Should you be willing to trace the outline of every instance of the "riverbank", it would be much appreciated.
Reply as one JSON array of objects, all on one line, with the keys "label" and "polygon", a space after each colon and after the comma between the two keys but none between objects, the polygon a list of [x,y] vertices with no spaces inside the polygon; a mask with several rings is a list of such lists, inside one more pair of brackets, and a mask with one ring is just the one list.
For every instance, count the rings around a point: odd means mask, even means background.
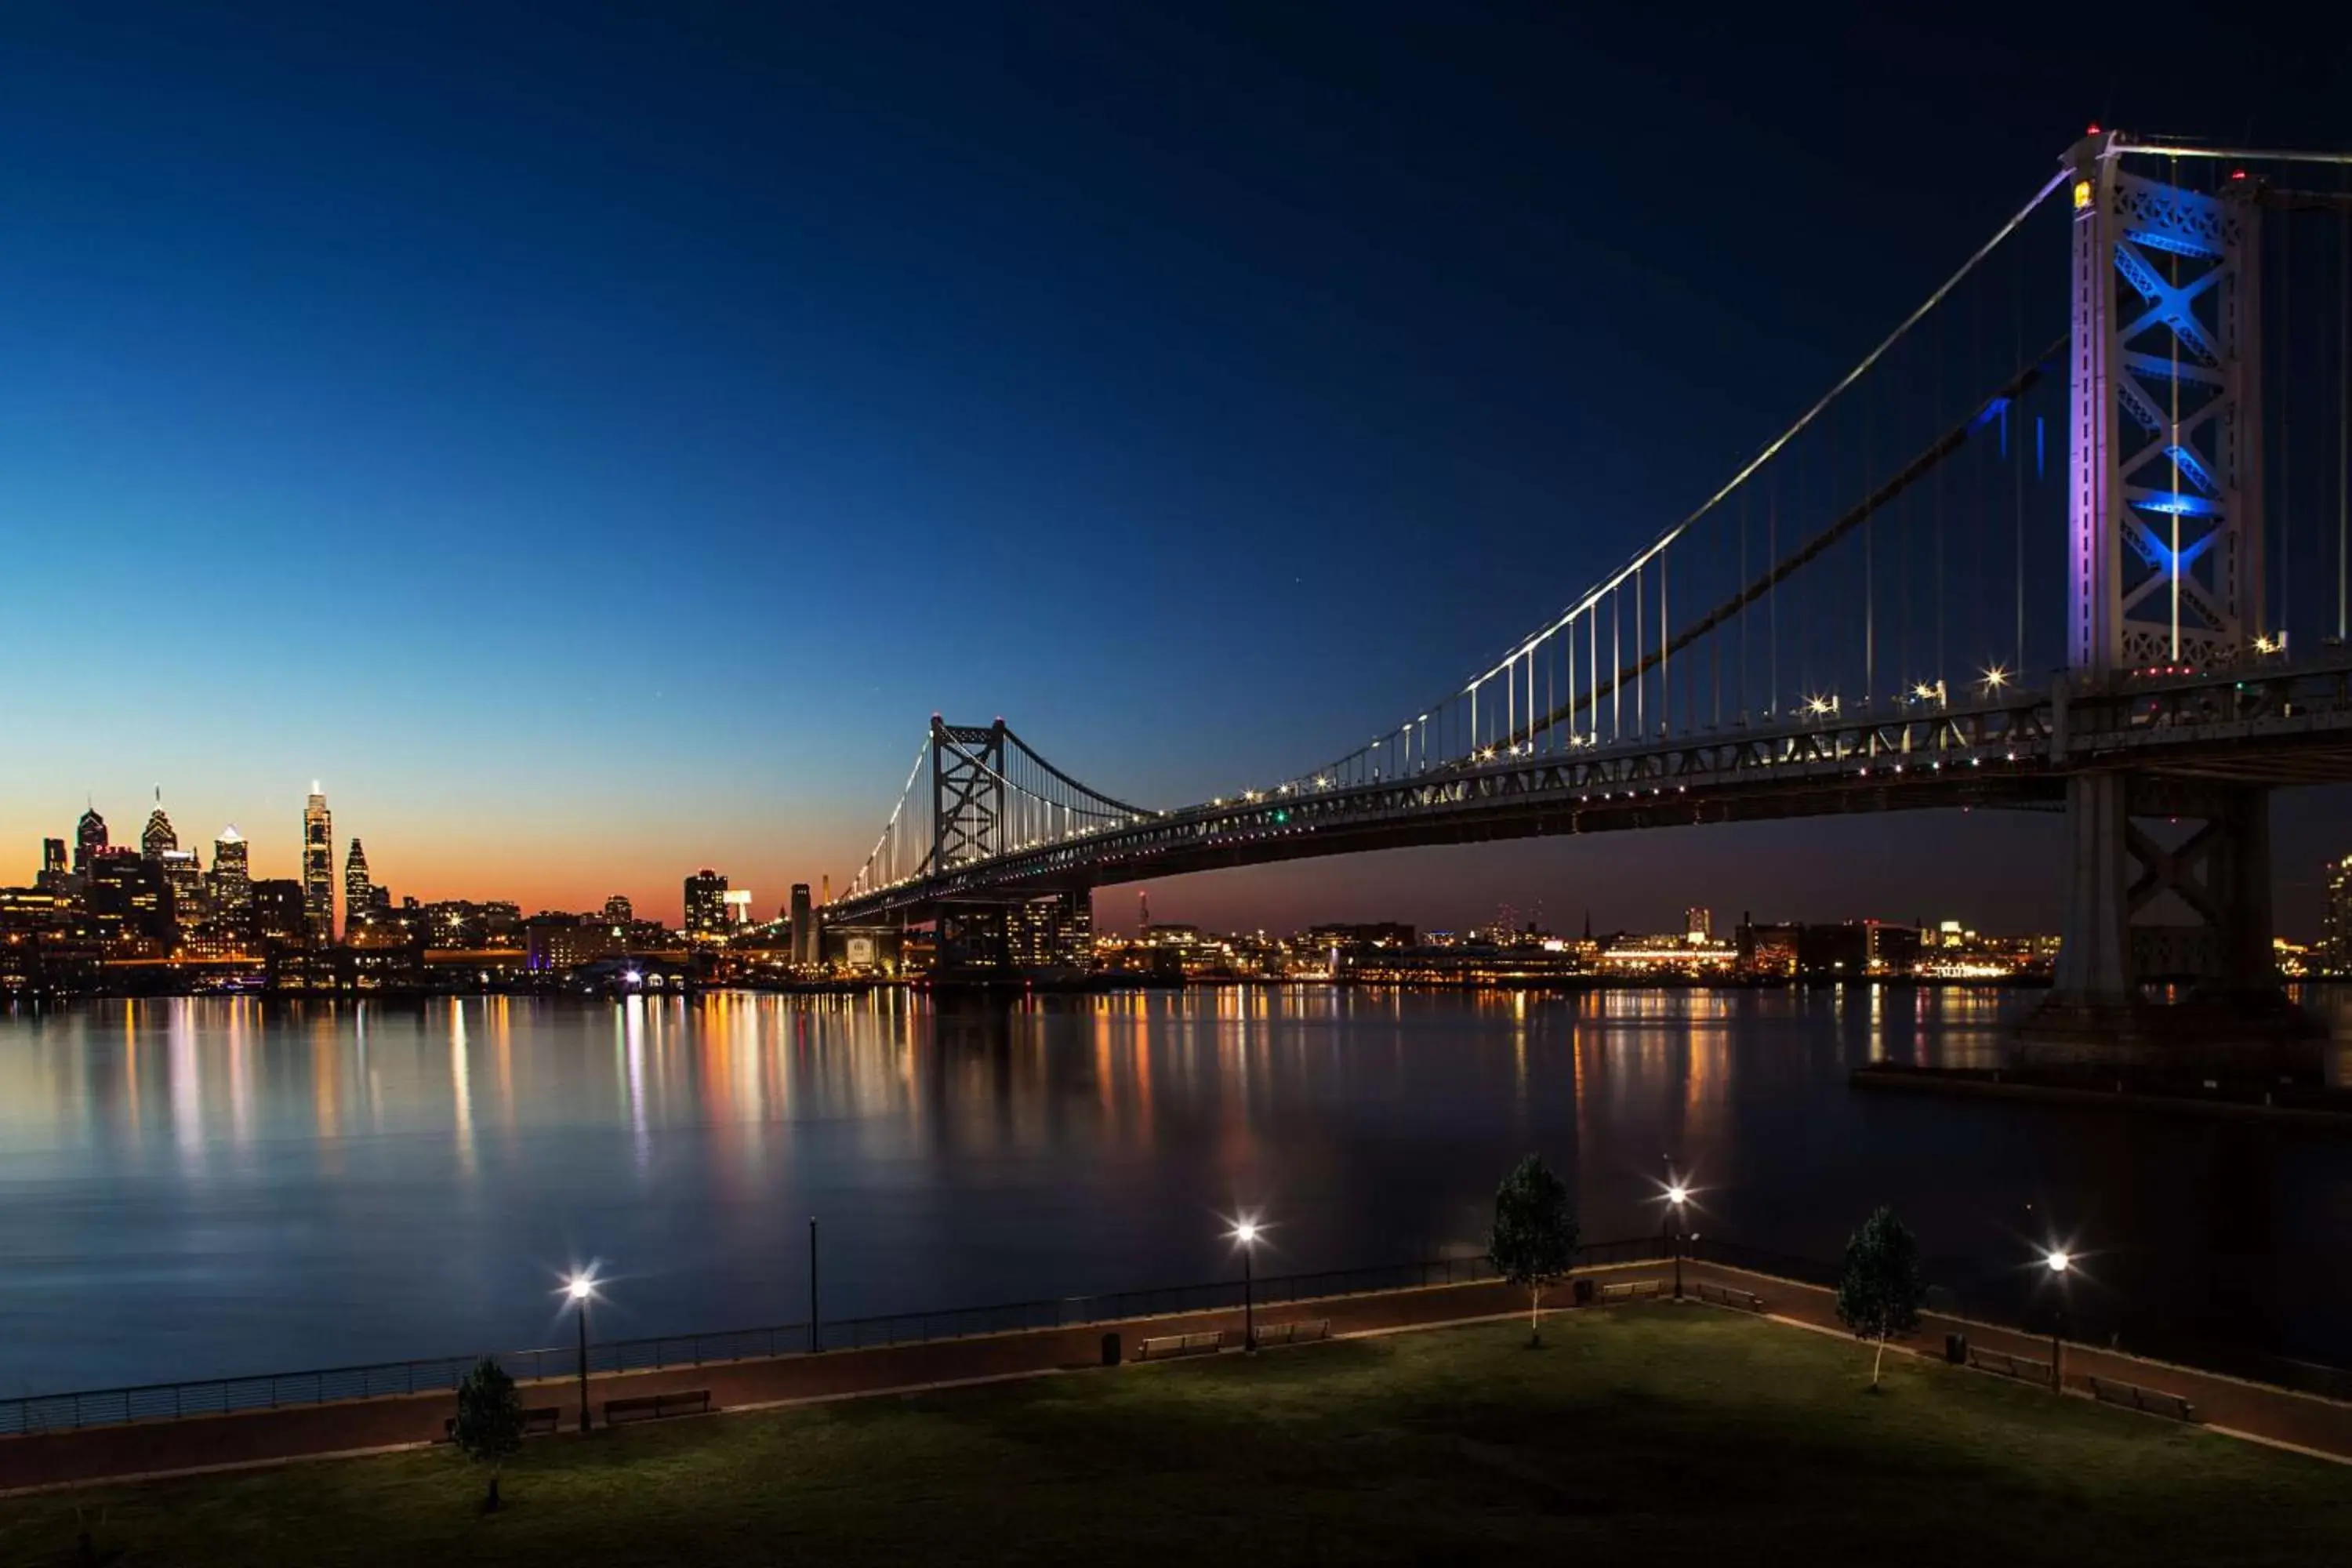
[{"label": "riverbank", "polygon": [[2103,1085],[2082,1076],[2037,1075],[2017,1069],[1930,1068],[1892,1063],[1873,1063],[1853,1068],[1848,1082],[1856,1089],[2035,1102],[2107,1110],[2242,1120],[2352,1135],[2352,1091],[2321,1086],[2275,1086],[2221,1081],[2155,1085],[2116,1076]]},{"label": "riverbank", "polygon": [[17,1561],[70,1563],[85,1525],[99,1560],[163,1563],[824,1562],[1130,1563],[1528,1562],[1593,1552],[1842,1563],[1898,1551],[1910,1563],[2296,1563],[2334,1560],[2352,1547],[2352,1499],[2341,1468],[1918,1358],[1889,1356],[1883,1392],[1869,1393],[1869,1347],[1715,1308],[1670,1303],[1552,1316],[1532,1352],[1523,1319],[1213,1358],[532,1439],[505,1471],[499,1513],[480,1513],[481,1472],[446,1449],[0,1500],[0,1540]]}]

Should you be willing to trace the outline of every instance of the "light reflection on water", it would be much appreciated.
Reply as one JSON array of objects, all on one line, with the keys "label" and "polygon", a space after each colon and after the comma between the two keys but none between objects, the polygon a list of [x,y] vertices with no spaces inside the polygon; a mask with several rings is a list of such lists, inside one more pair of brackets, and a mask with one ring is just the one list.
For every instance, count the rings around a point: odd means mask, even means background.
[{"label": "light reflection on water", "polygon": [[[556,1332],[546,1287],[564,1267],[600,1256],[615,1279],[599,1329],[620,1335],[798,1321],[804,1310],[806,1217],[824,1220],[828,1317],[1210,1279],[1228,1267],[1219,1217],[1248,1205],[1271,1218],[1269,1272],[1476,1251],[1494,1181],[1530,1148],[1575,1171],[1588,1237],[1653,1233],[1660,1153],[1673,1152],[1700,1186],[1706,1234],[1826,1258],[1872,1203],[1894,1201],[1919,1229],[1937,1276],[1990,1309],[2021,1290],[2032,1244],[2064,1234],[2092,1253],[2091,1316],[2145,1343],[2165,1332],[2247,1342],[2320,1358],[2352,1319],[2352,1268],[2325,1240],[2352,1229],[2352,1142],[2246,1126],[1851,1092],[1845,1074],[1864,1060],[1992,1066],[2021,997],[1991,990],[1633,991],[1561,997],[1242,987],[1042,1000],[1018,1008],[940,1014],[900,994],[822,1000],[735,994],[598,1005],[499,998],[277,1009],[229,998],[108,1004],[0,1019],[0,1394],[541,1343]],[[2314,998],[2345,1030],[2346,998]]]}]

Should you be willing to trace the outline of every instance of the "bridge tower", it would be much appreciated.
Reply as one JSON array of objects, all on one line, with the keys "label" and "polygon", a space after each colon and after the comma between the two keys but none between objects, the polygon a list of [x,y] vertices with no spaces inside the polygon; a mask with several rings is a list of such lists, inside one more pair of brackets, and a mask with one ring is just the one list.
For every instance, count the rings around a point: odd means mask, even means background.
[{"label": "bridge tower", "polygon": [[[2056,695],[2062,746],[2068,707],[2125,702],[2132,672],[2168,666],[2226,669],[2268,644],[2263,594],[2258,211],[2250,199],[2199,193],[2126,171],[2118,134],[2093,132],[2066,153],[2066,195],[2072,209],[2068,618],[2069,668]],[[2030,1058],[2113,1061],[2298,1033],[2301,1021],[2278,990],[2272,953],[2267,787],[2118,767],[2069,774],[2069,896],[2053,994],[2025,1028]],[[2146,988],[2163,982],[2183,986],[2185,1006],[2155,1006]]]},{"label": "bridge tower", "polygon": [[[953,725],[934,713],[931,723],[931,784],[934,832],[934,870],[944,871],[998,854],[1004,846],[1006,726],[1001,716],[988,726]],[[1002,902],[960,902],[941,905],[937,921],[937,971],[943,975],[996,974],[1013,965],[1006,912]]]}]

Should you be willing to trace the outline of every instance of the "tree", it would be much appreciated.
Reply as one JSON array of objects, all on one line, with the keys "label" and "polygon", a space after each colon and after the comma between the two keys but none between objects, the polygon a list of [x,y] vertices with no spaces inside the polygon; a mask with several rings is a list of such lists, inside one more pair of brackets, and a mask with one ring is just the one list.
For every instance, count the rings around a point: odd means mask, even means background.
[{"label": "tree", "polygon": [[1497,1187],[1487,1256],[1507,1280],[1530,1291],[1530,1345],[1540,1344],[1540,1304],[1544,1289],[1571,1269],[1578,1236],[1578,1225],[1566,1184],[1537,1155],[1529,1154],[1518,1163]]},{"label": "tree", "polygon": [[457,1387],[457,1412],[451,1436],[457,1449],[473,1460],[490,1466],[486,1510],[494,1512],[499,1505],[499,1473],[504,1459],[520,1449],[525,1415],[513,1379],[492,1358],[482,1357]]},{"label": "tree", "polygon": [[1857,1337],[1876,1339],[1879,1346],[1874,1359],[1872,1388],[1877,1388],[1886,1339],[1916,1331],[1926,1289],[1919,1273],[1916,1239],[1887,1206],[1881,1205],[1851,1237],[1846,1247],[1836,1298],[1838,1317]]}]

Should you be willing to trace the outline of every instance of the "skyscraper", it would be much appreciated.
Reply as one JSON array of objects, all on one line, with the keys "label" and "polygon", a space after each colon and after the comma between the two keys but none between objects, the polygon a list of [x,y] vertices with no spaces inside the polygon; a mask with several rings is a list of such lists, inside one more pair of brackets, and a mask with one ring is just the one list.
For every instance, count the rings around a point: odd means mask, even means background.
[{"label": "skyscraper", "polygon": [[315,779],[304,812],[302,880],[306,932],[312,944],[324,945],[332,942],[335,928],[335,908],[331,857],[331,816],[320,784]]},{"label": "skyscraper", "polygon": [[86,878],[91,868],[91,864],[109,847],[109,832],[103,817],[91,805],[79,821],[73,868],[76,877]]},{"label": "skyscraper", "polygon": [[709,868],[704,868],[684,880],[684,924],[688,936],[712,937],[724,933],[727,921],[726,900],[728,879]]},{"label": "skyscraper", "polygon": [[344,933],[347,941],[352,931],[366,922],[374,905],[367,863],[361,840],[354,837],[351,841],[343,872],[344,890]]},{"label": "skyscraper", "polygon": [[792,885],[790,899],[790,926],[792,962],[797,967],[813,967],[817,962],[817,935],[812,905],[810,885],[803,883]]},{"label": "skyscraper", "polygon": [[229,825],[215,840],[214,867],[209,878],[213,917],[244,935],[250,928],[253,899],[247,844],[234,825]]},{"label": "skyscraper", "polygon": [[2352,974],[2352,855],[2326,865],[2326,903],[2324,916],[2322,949],[2324,968],[2335,975]]},{"label": "skyscraper", "polygon": [[608,897],[604,905],[603,914],[605,921],[614,925],[626,925],[634,920],[633,903],[626,895],[617,893]]},{"label": "skyscraper", "polygon": [[142,858],[152,862],[160,862],[166,852],[177,849],[176,833],[160,803],[160,785],[156,791],[156,805],[148,820],[142,836]]},{"label": "skyscraper", "polygon": [[61,838],[44,837],[43,842],[42,867],[35,885],[42,891],[56,894],[68,893],[75,884],[68,867],[66,841]]}]

